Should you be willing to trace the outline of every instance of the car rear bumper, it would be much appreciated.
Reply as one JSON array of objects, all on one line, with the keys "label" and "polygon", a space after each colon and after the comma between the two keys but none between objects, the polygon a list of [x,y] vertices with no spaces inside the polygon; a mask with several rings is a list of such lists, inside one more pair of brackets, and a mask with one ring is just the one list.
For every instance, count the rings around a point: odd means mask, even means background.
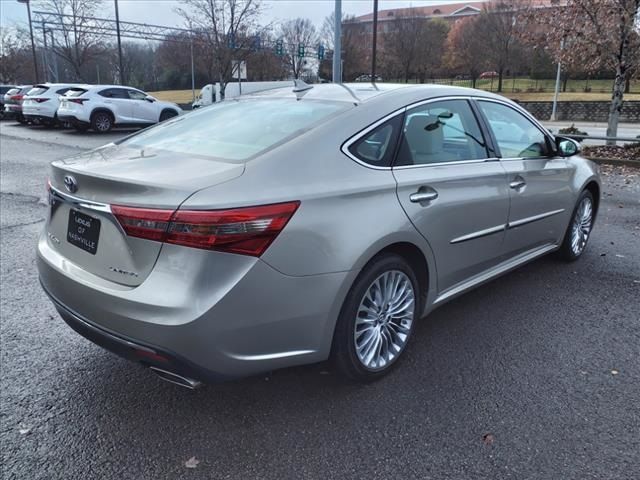
[{"label": "car rear bumper", "polygon": [[17,104],[5,104],[4,107],[4,111],[7,113],[22,113],[22,106]]},{"label": "car rear bumper", "polygon": [[[356,273],[345,272],[303,277],[291,277],[282,274],[260,260],[251,257],[192,249],[184,254],[185,247],[165,245],[153,271],[139,287],[126,287],[110,282],[95,280],[55,252],[48,243],[47,235],[42,235],[38,247],[38,268],[42,286],[53,301],[64,320],[79,333],[94,342],[127,358],[164,368],[138,352],[140,346],[169,359],[168,371],[205,381],[242,377],[280,368],[318,362],[328,358],[336,319],[344,297],[344,292]],[[192,271],[189,266],[199,264],[202,270]],[[194,262],[185,259],[185,255],[194,255]]]},{"label": "car rear bumper", "polygon": [[90,123],[79,119],[78,118],[77,116],[68,114],[64,114],[58,113],[58,120],[61,122],[65,123],[69,123],[75,126],[90,126]]}]

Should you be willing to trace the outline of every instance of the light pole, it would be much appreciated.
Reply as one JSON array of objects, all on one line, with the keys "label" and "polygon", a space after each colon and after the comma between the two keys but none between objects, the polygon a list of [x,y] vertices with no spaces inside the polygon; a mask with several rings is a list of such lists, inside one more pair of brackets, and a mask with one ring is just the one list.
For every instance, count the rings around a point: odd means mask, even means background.
[{"label": "light pole", "polygon": [[[561,60],[558,61],[557,72],[555,90],[552,111],[550,121],[557,121],[557,109],[559,92],[560,88],[561,78]],[[561,54],[564,48],[565,38],[563,38],[561,42],[560,50]]]},{"label": "light pole", "polygon": [[115,8],[116,23],[117,39],[119,60],[120,80],[120,84],[123,85],[125,84],[124,75],[123,64],[122,51],[120,30],[119,13],[118,4],[118,0],[114,0]]},{"label": "light pole", "polygon": [[20,3],[26,4],[27,8],[29,24],[31,44],[32,50],[33,61],[34,75],[35,75],[34,80],[35,83],[38,83],[39,78],[39,74],[37,62],[35,44],[34,40],[32,22],[30,6],[30,0],[16,0]]},{"label": "light pole", "polygon": [[374,0],[373,32],[372,45],[372,60],[371,77],[372,83],[376,83],[376,64],[377,42],[377,38],[378,16],[378,0]]},{"label": "light pole", "polygon": [[342,15],[341,8],[342,4],[341,0],[335,0],[335,22],[333,64],[333,72],[332,79],[334,83],[342,83],[341,46],[341,21]]}]

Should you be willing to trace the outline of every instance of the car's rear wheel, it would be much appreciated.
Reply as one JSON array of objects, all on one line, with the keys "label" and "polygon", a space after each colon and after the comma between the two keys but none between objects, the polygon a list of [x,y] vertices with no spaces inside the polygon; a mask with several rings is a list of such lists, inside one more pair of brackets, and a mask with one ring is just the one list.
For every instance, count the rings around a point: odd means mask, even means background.
[{"label": "car's rear wheel", "polygon": [[594,218],[594,201],[593,196],[589,190],[584,190],[578,200],[563,242],[559,252],[561,257],[568,261],[573,261],[578,259],[583,253],[586,248],[590,235]]},{"label": "car's rear wheel", "polygon": [[105,133],[109,132],[112,128],[113,122],[112,118],[110,114],[106,112],[97,112],[92,115],[91,120],[91,126],[94,131],[101,133]]},{"label": "car's rear wheel", "polygon": [[162,112],[160,116],[159,121],[162,122],[169,119],[177,116],[178,115],[175,111],[171,110],[166,110]]},{"label": "car's rear wheel", "polygon": [[341,374],[349,379],[359,381],[372,381],[385,374],[393,367],[404,352],[418,317],[420,309],[417,278],[413,270],[404,258],[398,255],[389,253],[375,259],[363,269],[347,296],[337,323],[333,341],[332,352],[333,361]]}]

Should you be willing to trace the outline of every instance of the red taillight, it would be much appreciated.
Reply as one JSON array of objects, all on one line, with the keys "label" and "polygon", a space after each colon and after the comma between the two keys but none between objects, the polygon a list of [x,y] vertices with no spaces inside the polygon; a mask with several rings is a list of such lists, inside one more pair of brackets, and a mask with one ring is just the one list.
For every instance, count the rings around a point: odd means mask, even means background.
[{"label": "red taillight", "polygon": [[66,99],[67,101],[78,104],[82,105],[84,102],[89,100],[90,99],[82,98],[72,98],[70,99]]},{"label": "red taillight", "polygon": [[278,204],[222,210],[179,210],[175,211],[113,206],[112,211],[127,234],[131,236],[202,249],[207,249],[260,257],[286,225],[299,206],[300,201]]},{"label": "red taillight", "polygon": [[32,100],[38,103],[42,103],[47,101],[50,99],[48,98],[33,98],[30,100]]},{"label": "red taillight", "polygon": [[22,100],[22,99],[24,95],[18,94],[20,95],[13,95],[9,98],[12,100],[19,101],[17,100]]}]

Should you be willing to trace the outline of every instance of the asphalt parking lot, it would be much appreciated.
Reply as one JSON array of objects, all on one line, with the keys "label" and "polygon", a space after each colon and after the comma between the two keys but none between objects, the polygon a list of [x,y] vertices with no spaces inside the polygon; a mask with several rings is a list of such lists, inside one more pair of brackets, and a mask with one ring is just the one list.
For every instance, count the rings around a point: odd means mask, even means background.
[{"label": "asphalt parking lot", "polygon": [[403,363],[388,377],[367,386],[344,385],[325,364],[274,372],[267,375],[190,391],[163,382],[146,370],[118,358],[78,336],[62,322],[40,288],[35,267],[35,242],[46,214],[44,195],[49,162],[103,144],[129,132],[116,132],[106,135],[27,127],[4,121],[0,124],[1,316],[0,434],[2,479],[266,479],[371,478],[462,479],[494,478],[571,479],[636,479],[640,470],[640,170],[605,167],[603,203],[587,252],[577,263],[565,264],[549,255],[445,305],[421,321]]}]

